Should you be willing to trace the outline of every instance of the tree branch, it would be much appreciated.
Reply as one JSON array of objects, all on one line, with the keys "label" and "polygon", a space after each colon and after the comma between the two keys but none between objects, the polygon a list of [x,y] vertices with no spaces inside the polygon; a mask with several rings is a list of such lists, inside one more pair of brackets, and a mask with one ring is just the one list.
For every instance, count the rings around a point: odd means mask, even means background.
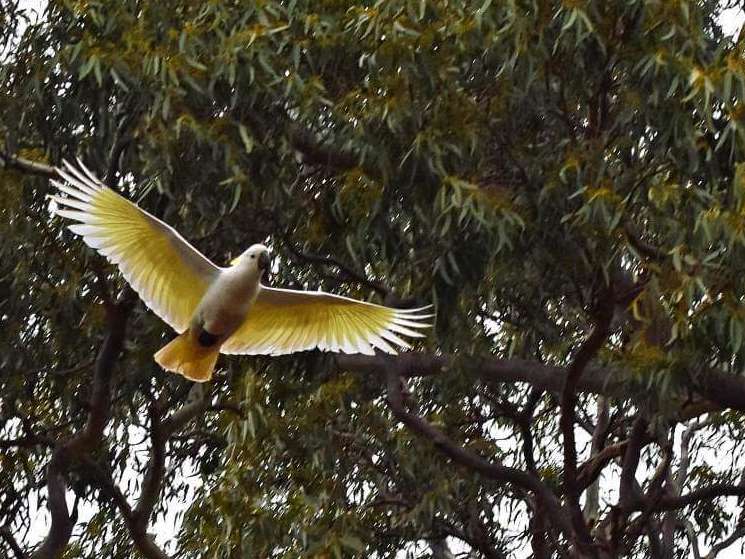
[{"label": "tree branch", "polygon": [[388,401],[390,407],[395,417],[409,428],[415,434],[432,442],[436,448],[455,462],[490,479],[502,483],[509,484],[532,493],[540,500],[558,527],[568,535],[571,531],[570,526],[555,495],[537,478],[521,470],[488,461],[476,454],[458,445],[444,434],[420,417],[406,410],[402,391],[399,371],[392,365],[386,370]]},{"label": "tree branch", "polygon": [[344,151],[324,143],[316,137],[314,133],[309,130],[302,128],[299,124],[294,124],[289,128],[288,138],[292,147],[302,154],[302,158],[304,162],[312,165],[321,165],[338,169],[351,169],[359,165],[358,157],[354,154],[348,151]]},{"label": "tree branch", "polygon": [[12,534],[8,528],[2,528],[0,531],[0,537],[6,542],[8,546],[13,552],[16,558],[17,559],[27,559],[27,556],[17,542]]},{"label": "tree branch", "polygon": [[110,498],[122,516],[132,538],[133,543],[140,553],[147,559],[171,559],[155,543],[146,530],[146,522],[144,527],[136,511],[131,508],[126,498],[114,481],[110,474],[89,458],[86,464],[89,473],[92,480],[105,495]]},{"label": "tree branch", "polygon": [[130,507],[127,500],[110,475],[98,466],[94,466],[95,478],[99,487],[114,503],[122,515],[135,545],[141,554],[147,559],[169,559],[167,554],[155,543],[147,531],[151,515],[157,503],[165,473],[166,446],[169,438],[185,427],[193,419],[208,408],[209,402],[202,385],[196,383],[189,392],[190,400],[166,419],[161,419],[160,415],[162,411],[156,402],[152,403],[149,410],[151,429],[150,437],[151,443],[149,456],[141,491],[134,508]]},{"label": "tree branch", "polygon": [[[684,495],[678,496],[668,496],[661,498],[653,508],[654,511],[674,510],[682,508],[686,506],[693,505],[701,501],[709,500],[720,497],[732,496],[745,497],[745,486],[739,484],[715,483],[715,484],[694,490]],[[637,501],[634,506],[635,510],[642,510],[644,506],[644,501]]]},{"label": "tree branch", "polygon": [[53,166],[12,155],[0,149],[0,163],[5,167],[28,174],[32,174],[49,178],[54,178],[58,177],[57,169]]},{"label": "tree branch", "polygon": [[[612,547],[617,550],[626,529],[628,517],[633,510],[636,503],[643,500],[638,487],[635,476],[640,458],[648,423],[640,412],[634,421],[623,456],[622,467],[619,483],[619,498],[618,505],[612,509],[610,514],[611,540]],[[644,512],[648,515],[650,508],[646,506]],[[638,527],[639,534],[642,528],[641,523]]]},{"label": "tree branch", "polygon": [[[695,433],[701,429],[709,425],[715,417],[711,416],[705,420],[690,422],[681,435],[680,448],[680,457],[677,470],[674,475],[670,470],[667,474],[666,485],[667,491],[669,496],[680,496],[688,475],[688,471],[690,460],[690,442]],[[674,545],[675,528],[680,524],[677,511],[673,510],[663,515],[662,524],[662,542],[665,550],[672,550]]]},{"label": "tree branch", "polygon": [[151,443],[149,457],[140,495],[133,511],[132,531],[138,534],[145,533],[153,510],[157,501],[165,471],[165,462],[167,434],[162,424],[155,404],[151,404],[149,413],[150,417],[150,437]]},{"label": "tree branch", "polygon": [[50,528],[46,538],[33,554],[31,559],[55,559],[61,556],[70,538],[75,521],[68,511],[66,501],[66,491],[67,487],[66,474],[73,465],[83,460],[102,441],[104,428],[109,418],[111,399],[111,379],[116,359],[122,348],[125,336],[128,313],[130,305],[125,302],[106,308],[108,332],[96,359],[87,421],[83,429],[69,437],[60,441],[56,446],[47,469],[47,480],[48,502],[51,518]]},{"label": "tree branch", "polygon": [[324,256],[302,250],[294,245],[289,240],[286,244],[292,254],[299,258],[308,262],[313,263],[336,267],[346,280],[355,282],[367,287],[375,291],[384,298],[388,296],[391,292],[389,288],[377,281],[368,279],[363,273],[358,272],[336,258],[331,256]]},{"label": "tree branch", "polygon": [[[609,423],[609,400],[601,395],[597,400],[596,406],[597,412],[597,417],[595,427],[592,434],[590,453],[591,459],[603,451]],[[596,476],[593,482],[589,484],[589,488],[586,499],[584,514],[586,521],[592,525],[598,520],[600,503],[599,498],[599,493],[600,483]],[[578,472],[578,484],[580,488],[588,487],[582,477],[585,465],[583,465]],[[602,468],[598,471],[598,477]]]},{"label": "tree branch", "polygon": [[706,556],[706,559],[714,559],[721,552],[745,536],[745,526],[741,526],[736,529],[726,538],[720,542],[714,545]]},{"label": "tree branch", "polygon": [[0,440],[0,449],[6,449],[15,447],[18,448],[31,448],[39,446],[53,447],[55,442],[51,439],[33,434],[30,434],[25,436],[12,439]]},{"label": "tree branch", "polygon": [[[643,499],[646,504],[644,509],[640,515],[636,517],[627,530],[625,536],[626,542],[623,550],[623,554],[629,553],[636,541],[642,534],[645,530],[649,531],[651,517],[654,512],[654,506],[659,500],[663,493],[663,484],[673,456],[671,442],[667,442],[663,447],[663,455],[648,485],[647,492]],[[642,489],[638,482],[634,479],[632,483],[633,491],[635,495],[642,495]],[[628,516],[623,516],[621,521],[626,522]],[[622,513],[626,514],[626,509],[622,509]]]},{"label": "tree branch", "polygon": [[607,339],[612,318],[614,305],[612,288],[604,290],[603,300],[599,302],[597,310],[596,323],[591,333],[580,347],[567,370],[561,394],[560,405],[561,410],[559,424],[563,439],[564,469],[564,488],[572,522],[580,546],[585,547],[591,545],[592,537],[585,522],[579,501],[581,492],[577,482],[577,454],[574,430],[575,426],[575,409],[577,401],[577,389],[580,378],[588,365]]},{"label": "tree branch", "polygon": [[641,454],[641,450],[644,444],[644,436],[646,432],[648,423],[640,413],[636,418],[633,424],[624,455],[619,483],[619,501],[620,507],[624,510],[630,510],[637,497],[634,484],[636,480],[635,476],[638,466]]},{"label": "tree branch", "polygon": [[685,519],[680,522],[681,525],[684,529],[692,550],[694,559],[701,559],[701,557],[698,542],[698,536],[692,524],[689,520]]},{"label": "tree branch", "polygon": [[[530,360],[461,355],[434,355],[421,352],[400,354],[392,359],[404,378],[435,376],[455,368],[486,383],[507,383],[524,382],[542,390],[557,392],[564,386],[567,373],[566,369]],[[707,413],[728,408],[745,412],[745,377],[711,369],[700,375],[709,377],[706,383],[695,396],[706,399],[687,403],[681,409],[677,418],[681,421]],[[590,364],[576,383],[577,392],[624,398],[643,402],[645,394],[630,395],[627,389],[630,372],[619,368]],[[374,356],[337,354],[334,358],[341,369],[364,374],[378,374],[387,368],[391,362],[388,357],[380,354]],[[719,382],[727,384],[726,391],[715,388]]]}]

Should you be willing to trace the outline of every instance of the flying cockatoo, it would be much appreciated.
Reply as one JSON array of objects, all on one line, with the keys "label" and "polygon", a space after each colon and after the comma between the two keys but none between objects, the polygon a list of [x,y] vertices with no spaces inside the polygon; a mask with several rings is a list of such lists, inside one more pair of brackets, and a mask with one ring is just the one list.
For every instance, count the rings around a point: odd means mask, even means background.
[{"label": "flying cockatoo", "polygon": [[395,355],[397,346],[411,348],[400,336],[423,337],[417,330],[431,326],[424,321],[434,315],[424,313],[429,307],[403,310],[390,308],[318,291],[304,291],[272,288],[261,284],[261,275],[271,266],[268,248],[255,243],[225,268],[218,267],[193,247],[171,227],[108,188],[79,161],[79,169],[66,161],[57,174],[65,181],[51,180],[63,195],[50,197],[59,205],[56,214],[79,222],[68,227],[88,244],[117,265],[125,278],[149,308],[180,334],[155,354],[154,359],[162,367],[196,382],[210,381],[219,353],[280,355],[317,348],[324,351],[373,354],[375,348]]}]

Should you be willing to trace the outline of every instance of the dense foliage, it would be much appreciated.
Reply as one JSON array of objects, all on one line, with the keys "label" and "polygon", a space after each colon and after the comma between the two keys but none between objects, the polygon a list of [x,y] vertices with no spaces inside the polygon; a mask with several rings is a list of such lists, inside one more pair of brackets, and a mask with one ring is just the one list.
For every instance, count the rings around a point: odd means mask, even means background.
[{"label": "dense foliage", "polygon": [[[714,556],[745,536],[741,506],[745,398],[745,44],[724,35],[717,23],[722,4],[713,0],[345,1],[341,0],[51,0],[38,18],[15,0],[0,4],[0,553],[20,557],[347,557],[439,557],[614,557]],[[50,180],[61,160],[79,157],[122,193],[170,223],[220,265],[254,242],[270,243],[275,259],[274,285],[317,288],[398,306],[435,303],[438,318],[430,336],[411,353],[394,358],[325,355],[315,351],[281,358],[222,357],[218,377],[203,390],[158,369],[151,356],[173,333],[135,298],[114,269],[50,216]],[[32,507],[39,495],[44,522]]]}]

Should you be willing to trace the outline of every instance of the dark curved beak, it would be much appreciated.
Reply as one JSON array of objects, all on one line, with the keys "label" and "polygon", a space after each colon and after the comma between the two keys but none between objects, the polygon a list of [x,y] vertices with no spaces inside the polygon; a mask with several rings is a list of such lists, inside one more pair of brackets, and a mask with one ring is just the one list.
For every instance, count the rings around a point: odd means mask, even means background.
[{"label": "dark curved beak", "polygon": [[265,271],[269,269],[271,262],[268,252],[262,252],[259,256],[258,261],[258,265],[259,269]]}]

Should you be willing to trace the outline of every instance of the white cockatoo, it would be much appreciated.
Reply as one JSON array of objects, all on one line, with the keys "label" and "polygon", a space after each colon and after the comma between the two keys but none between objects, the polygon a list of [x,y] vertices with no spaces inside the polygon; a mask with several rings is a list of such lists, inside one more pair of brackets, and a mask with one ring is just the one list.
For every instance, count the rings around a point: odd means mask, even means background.
[{"label": "white cockatoo", "polygon": [[178,373],[195,382],[210,381],[219,354],[260,354],[277,355],[313,349],[336,352],[373,354],[375,348],[395,355],[397,346],[411,348],[400,336],[423,337],[417,330],[431,326],[424,321],[434,315],[424,313],[429,307],[405,310],[390,308],[323,292],[279,289],[261,285],[261,276],[270,265],[269,251],[265,246],[255,243],[225,268],[218,267],[193,247],[171,227],[105,186],[79,161],[79,168],[67,162],[57,171],[63,181],[51,180],[63,195],[50,197],[59,205],[56,214],[79,222],[68,227],[118,267],[125,278],[149,308],[171,326],[179,335],[154,355],[155,360],[166,370]]}]

